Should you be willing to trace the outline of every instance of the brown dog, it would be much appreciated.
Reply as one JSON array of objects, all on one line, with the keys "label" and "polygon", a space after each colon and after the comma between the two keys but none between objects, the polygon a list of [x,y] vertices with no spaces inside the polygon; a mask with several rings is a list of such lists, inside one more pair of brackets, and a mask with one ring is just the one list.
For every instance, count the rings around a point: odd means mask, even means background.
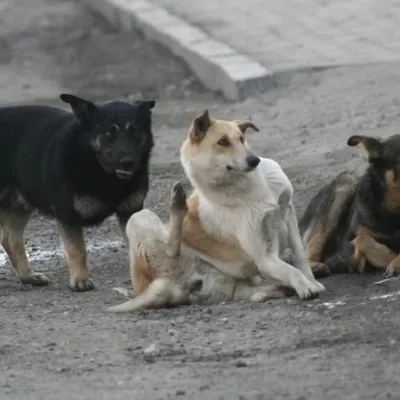
[{"label": "brown dog", "polygon": [[385,277],[391,276],[400,269],[400,135],[394,135],[384,140],[366,136],[356,136],[349,137],[348,146],[355,146],[361,143],[368,155],[369,165],[363,176],[357,181],[347,174],[340,174],[329,184],[322,188],[318,194],[311,200],[299,225],[307,255],[316,277],[323,277],[335,272],[355,271],[362,272],[366,269],[374,268],[385,269]]}]

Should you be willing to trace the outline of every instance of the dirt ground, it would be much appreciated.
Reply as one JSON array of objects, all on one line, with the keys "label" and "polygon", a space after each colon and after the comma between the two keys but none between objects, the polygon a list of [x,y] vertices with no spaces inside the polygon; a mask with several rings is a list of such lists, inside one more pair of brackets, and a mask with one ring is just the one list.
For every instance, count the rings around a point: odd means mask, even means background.
[{"label": "dirt ground", "polygon": [[[44,288],[24,287],[13,278],[8,260],[0,252],[0,399],[48,400],[193,399],[199,400],[324,399],[400,399],[400,379],[398,374],[400,333],[400,280],[394,279],[381,283],[382,274],[363,276],[336,276],[323,280],[327,290],[318,300],[302,301],[294,298],[258,304],[241,303],[204,307],[193,306],[121,316],[103,312],[105,306],[121,302],[131,292],[126,252],[113,217],[97,229],[88,229],[89,258],[96,286],[94,292],[74,293],[69,290],[67,269],[59,245],[54,222],[38,217],[31,221],[27,233],[28,248],[33,265],[50,276],[53,284]],[[187,69],[164,49],[144,41],[140,35],[116,33],[105,23],[72,0],[0,0],[0,101],[2,105],[20,103],[42,103],[63,106],[57,95],[65,90],[98,100],[129,96],[133,98],[152,97],[158,100],[154,113],[155,150],[152,160],[152,185],[145,205],[165,218],[169,192],[173,182],[184,177],[177,155],[191,118],[205,108],[220,118],[242,118],[250,115],[262,131],[251,135],[250,143],[260,154],[278,160],[294,183],[298,213],[302,213],[307,202],[320,186],[337,173],[346,170],[358,175],[366,165],[361,149],[346,148],[346,139],[356,132],[367,132],[382,136],[398,131],[400,123],[400,64],[372,65],[301,73],[283,78],[271,92],[237,103],[227,103],[219,96],[203,90]]]}]

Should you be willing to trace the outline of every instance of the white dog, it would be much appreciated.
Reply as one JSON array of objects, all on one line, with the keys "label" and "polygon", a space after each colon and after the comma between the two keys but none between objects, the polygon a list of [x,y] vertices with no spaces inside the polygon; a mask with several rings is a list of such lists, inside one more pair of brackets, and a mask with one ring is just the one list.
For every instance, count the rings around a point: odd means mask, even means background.
[{"label": "white dog", "polygon": [[[293,201],[293,188],[287,176],[276,161],[255,156],[248,148],[244,134],[248,128],[259,130],[251,121],[233,121],[213,120],[206,109],[190,126],[189,133],[181,148],[181,163],[194,189],[179,217],[183,222],[182,231],[178,234],[172,230],[179,229],[179,224],[170,223],[170,236],[156,215],[147,210],[134,214],[127,226],[132,276],[135,291],[143,294],[135,299],[137,304],[140,297],[151,307],[188,302],[194,293],[205,293],[198,280],[193,281],[196,259],[210,263],[207,274],[214,273],[222,279],[230,279],[234,287],[238,281],[251,291],[248,297],[256,301],[263,301],[269,297],[282,297],[283,291],[274,286],[267,286],[257,292],[256,278],[271,279],[280,285],[293,289],[301,299],[311,298],[325,290],[323,285],[316,281],[306,258],[299,232],[297,219]],[[290,248],[294,266],[282,260],[282,253],[286,248]],[[113,307],[111,311],[130,311],[129,304]],[[170,243],[182,236],[182,246],[175,247]],[[217,292],[219,285],[215,283],[210,290]],[[159,248],[154,245],[155,241],[165,244]],[[166,255],[172,248],[176,250],[174,254]],[[161,301],[148,301],[150,297]],[[220,272],[210,272],[213,267]]]}]

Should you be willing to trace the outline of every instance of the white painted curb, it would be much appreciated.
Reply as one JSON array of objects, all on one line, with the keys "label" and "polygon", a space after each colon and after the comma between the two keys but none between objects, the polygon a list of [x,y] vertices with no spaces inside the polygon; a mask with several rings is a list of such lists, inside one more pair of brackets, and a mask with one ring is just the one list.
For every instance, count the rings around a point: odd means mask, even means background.
[{"label": "white painted curb", "polygon": [[240,100],[255,91],[265,91],[273,86],[273,80],[271,72],[257,62],[237,52],[228,46],[215,40],[202,31],[162,8],[153,4],[147,0],[82,0],[93,10],[100,14],[116,28],[127,31],[134,29],[140,30],[147,39],[161,43],[178,57],[184,60],[191,70],[208,89],[215,90],[220,90],[227,100]]}]

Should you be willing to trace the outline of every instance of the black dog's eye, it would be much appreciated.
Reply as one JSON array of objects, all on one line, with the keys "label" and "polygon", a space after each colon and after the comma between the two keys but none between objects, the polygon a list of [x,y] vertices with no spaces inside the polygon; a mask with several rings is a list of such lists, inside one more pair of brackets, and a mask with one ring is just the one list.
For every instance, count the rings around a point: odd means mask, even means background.
[{"label": "black dog's eye", "polygon": [[136,130],[135,127],[129,124],[128,123],[127,129],[130,134],[134,134]]},{"label": "black dog's eye", "polygon": [[230,144],[229,140],[226,138],[222,138],[216,143],[219,145],[224,147],[228,147]]},{"label": "black dog's eye", "polygon": [[112,137],[116,135],[119,129],[120,128],[116,125],[111,125],[111,126],[106,133],[107,138],[108,137]]}]

